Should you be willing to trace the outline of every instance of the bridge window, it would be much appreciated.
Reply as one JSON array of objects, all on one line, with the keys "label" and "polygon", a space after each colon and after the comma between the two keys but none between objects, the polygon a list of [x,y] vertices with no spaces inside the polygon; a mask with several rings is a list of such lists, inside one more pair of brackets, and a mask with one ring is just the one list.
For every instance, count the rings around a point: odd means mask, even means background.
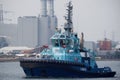
[{"label": "bridge window", "polygon": [[66,47],[66,41],[62,39],[60,41],[60,46],[62,47]]},{"label": "bridge window", "polygon": [[65,35],[61,35],[60,38],[65,38]]},{"label": "bridge window", "polygon": [[60,46],[59,45],[59,41],[54,39],[53,41],[52,39],[52,45],[56,47]]}]

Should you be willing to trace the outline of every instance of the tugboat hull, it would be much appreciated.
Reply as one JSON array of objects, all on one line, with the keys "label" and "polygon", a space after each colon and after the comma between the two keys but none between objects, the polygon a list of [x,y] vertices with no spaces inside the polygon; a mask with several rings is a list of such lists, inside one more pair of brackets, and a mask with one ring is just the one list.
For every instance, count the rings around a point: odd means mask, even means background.
[{"label": "tugboat hull", "polygon": [[94,70],[86,70],[87,68],[86,69],[85,65],[78,63],[73,63],[65,61],[48,60],[22,60],[21,59],[20,64],[24,71],[26,75],[26,77],[43,77],[41,78],[45,77],[43,78],[52,77],[50,78],[56,77],[54,78],[58,77],[71,78],[71,77],[76,78],[91,78],[95,77],[93,78],[98,77],[115,77],[113,76],[117,73],[115,72],[97,72],[96,70],[92,71]]}]

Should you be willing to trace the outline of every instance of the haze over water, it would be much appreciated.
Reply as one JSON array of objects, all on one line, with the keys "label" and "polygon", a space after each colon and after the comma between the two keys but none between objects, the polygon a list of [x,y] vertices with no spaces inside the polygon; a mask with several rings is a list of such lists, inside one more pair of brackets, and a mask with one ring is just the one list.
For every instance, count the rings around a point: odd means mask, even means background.
[{"label": "haze over water", "polygon": [[53,79],[49,79],[45,78],[47,79],[35,78],[36,79],[32,78],[33,79],[29,78],[25,78],[25,75],[21,67],[20,66],[19,62],[0,62],[0,80],[120,80],[120,68],[119,70],[120,66],[120,61],[97,61],[97,63],[99,67],[109,66],[113,69],[112,70],[117,72],[116,76],[112,78],[84,78],[80,79],[82,78],[76,78],[78,79],[74,78],[67,79],[61,78]]}]

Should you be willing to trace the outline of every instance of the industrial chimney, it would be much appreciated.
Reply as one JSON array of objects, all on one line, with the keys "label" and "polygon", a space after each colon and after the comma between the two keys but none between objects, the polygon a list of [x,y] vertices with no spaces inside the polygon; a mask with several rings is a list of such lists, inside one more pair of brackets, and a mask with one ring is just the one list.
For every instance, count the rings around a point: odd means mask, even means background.
[{"label": "industrial chimney", "polygon": [[54,14],[54,0],[40,0],[41,2],[40,1],[41,5],[41,11],[40,15],[38,19],[38,46],[49,45],[50,45],[50,38],[55,32],[56,26],[57,28],[57,18]]},{"label": "industrial chimney", "polygon": [[54,16],[54,0],[49,0],[47,1],[48,5],[47,3],[48,12],[49,17],[50,16]]},{"label": "industrial chimney", "polygon": [[47,15],[47,0],[39,0],[41,1],[40,4],[41,2],[40,7],[40,12],[41,14],[39,15],[46,17]]}]

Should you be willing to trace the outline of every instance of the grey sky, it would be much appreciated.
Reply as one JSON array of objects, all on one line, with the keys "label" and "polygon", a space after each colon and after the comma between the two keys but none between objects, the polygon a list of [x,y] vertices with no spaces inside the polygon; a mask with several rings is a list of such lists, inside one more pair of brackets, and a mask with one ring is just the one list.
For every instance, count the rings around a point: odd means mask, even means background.
[{"label": "grey sky", "polygon": [[[91,40],[96,41],[104,38],[104,33],[106,30],[106,34],[107,38],[112,39],[112,37],[115,40],[120,41],[120,0],[72,0],[74,9],[73,12],[74,17],[73,15],[74,30],[78,32],[80,35],[80,32],[84,32],[85,36],[85,40]],[[5,10],[14,11],[14,17],[23,16],[34,16],[32,15],[38,16],[38,15],[40,12],[40,0],[0,0],[0,3],[3,3],[4,7]],[[55,14],[58,18],[59,25],[58,23],[58,25],[59,27],[64,24],[64,19],[63,17],[65,14],[66,3],[70,0],[55,0]],[[113,37],[114,34],[114,38]]]}]

